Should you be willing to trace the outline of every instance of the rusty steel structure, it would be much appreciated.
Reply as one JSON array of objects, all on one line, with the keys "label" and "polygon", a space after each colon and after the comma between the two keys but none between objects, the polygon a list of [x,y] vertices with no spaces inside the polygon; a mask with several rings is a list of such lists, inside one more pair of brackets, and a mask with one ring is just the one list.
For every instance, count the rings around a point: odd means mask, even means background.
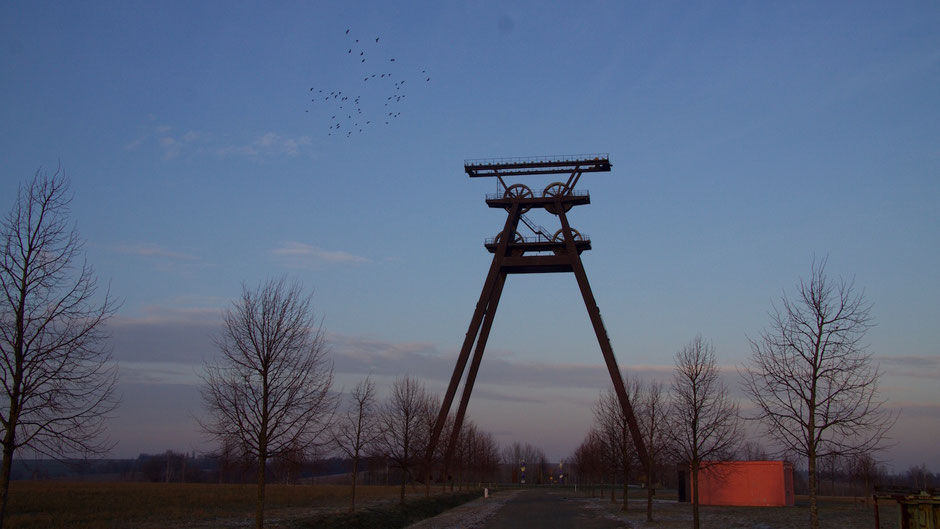
[{"label": "rusty steel structure", "polygon": [[[464,170],[472,178],[490,177],[496,179],[498,192],[486,196],[486,203],[491,208],[506,209],[507,217],[502,229],[494,238],[486,240],[485,247],[494,256],[474,312],[430,438],[426,455],[429,480],[434,453],[472,349],[473,354],[443,460],[444,480],[463,420],[504,285],[509,274],[559,273],[574,273],[618,398],[628,422],[631,435],[641,461],[648,461],[646,449],[605,328],[580,257],[581,252],[592,249],[590,238],[570,226],[567,214],[573,207],[591,203],[589,192],[574,189],[583,173],[610,172],[611,166],[608,154],[476,160],[465,160]],[[506,181],[521,176],[567,174],[567,180],[553,182],[537,193],[525,184]],[[538,207],[559,218],[561,228],[551,233],[533,223],[524,213]],[[518,231],[521,222],[531,234],[524,236]]]}]

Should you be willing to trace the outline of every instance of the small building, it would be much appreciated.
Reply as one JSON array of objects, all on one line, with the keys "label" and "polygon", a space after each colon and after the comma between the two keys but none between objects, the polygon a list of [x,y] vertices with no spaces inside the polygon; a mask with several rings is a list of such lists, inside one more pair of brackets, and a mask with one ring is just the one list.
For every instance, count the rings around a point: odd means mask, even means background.
[{"label": "small building", "polygon": [[[745,461],[703,462],[699,475],[699,504],[704,505],[747,506],[794,506],[793,466],[790,462],[778,461]],[[693,487],[691,469],[688,464],[680,464],[677,469],[679,476],[679,501],[691,502]]]}]

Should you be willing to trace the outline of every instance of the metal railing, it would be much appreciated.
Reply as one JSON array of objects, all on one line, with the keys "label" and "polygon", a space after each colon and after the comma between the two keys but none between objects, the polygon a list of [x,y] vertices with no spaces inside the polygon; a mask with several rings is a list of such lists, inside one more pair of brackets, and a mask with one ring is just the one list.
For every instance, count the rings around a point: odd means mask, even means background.
[{"label": "metal railing", "polygon": [[609,160],[609,153],[587,153],[585,154],[553,155],[547,156],[512,157],[494,158],[472,159],[464,159],[464,166],[479,166],[509,164],[542,163],[575,162]]},{"label": "metal railing", "polygon": [[[589,191],[587,190],[569,190],[564,196],[589,196]],[[505,191],[501,192],[493,193],[486,194],[486,200],[496,200],[503,199]],[[544,189],[540,197],[531,197],[534,198],[547,198],[544,194]]]},{"label": "metal railing", "polygon": [[[521,237],[521,242],[515,239],[511,244],[538,243],[549,243],[553,242],[551,237],[540,233],[534,236]],[[590,236],[580,232],[581,237],[574,242],[590,242]],[[485,239],[485,244],[497,244],[497,237],[493,237]],[[560,244],[564,242],[563,240],[555,242]]]}]

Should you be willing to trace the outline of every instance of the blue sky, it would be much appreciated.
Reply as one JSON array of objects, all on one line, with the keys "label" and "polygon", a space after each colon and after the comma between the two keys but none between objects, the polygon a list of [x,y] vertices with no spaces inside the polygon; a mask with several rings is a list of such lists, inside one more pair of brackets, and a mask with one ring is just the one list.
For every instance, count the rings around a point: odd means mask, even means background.
[{"label": "blue sky", "polygon": [[[735,389],[733,369],[748,357],[748,339],[766,326],[771,303],[808,274],[814,257],[828,256],[830,274],[854,279],[874,306],[869,349],[882,364],[884,393],[902,412],[886,462],[900,468],[922,462],[940,469],[940,385],[940,307],[940,97],[940,5],[912,2],[527,3],[443,2],[411,3],[5,3],[0,9],[0,208],[10,207],[18,185],[40,168],[64,167],[74,189],[73,215],[99,277],[124,304],[112,324],[116,359],[121,363],[124,404],[112,430],[119,456],[167,449],[204,449],[192,418],[201,412],[195,381],[224,308],[245,284],[288,273],[315,291],[315,304],[333,344],[338,380],[348,386],[371,371],[385,383],[402,373],[419,373],[433,390],[443,390],[490,261],[482,241],[499,231],[504,218],[482,202],[494,183],[466,178],[464,158],[608,152],[614,171],[584,176],[578,187],[592,191],[592,204],[570,213],[571,223],[594,240],[584,262],[621,366],[643,377],[668,378],[673,354],[699,332],[712,341]],[[540,441],[553,457],[564,457],[578,444],[590,420],[589,407],[605,382],[601,358],[572,276],[512,276],[503,297],[471,409],[472,417],[503,440]],[[338,104],[315,100],[321,89],[359,96],[369,126],[349,137],[331,132]],[[387,96],[404,94],[387,126]],[[393,83],[372,79],[371,74],[393,73]]]}]

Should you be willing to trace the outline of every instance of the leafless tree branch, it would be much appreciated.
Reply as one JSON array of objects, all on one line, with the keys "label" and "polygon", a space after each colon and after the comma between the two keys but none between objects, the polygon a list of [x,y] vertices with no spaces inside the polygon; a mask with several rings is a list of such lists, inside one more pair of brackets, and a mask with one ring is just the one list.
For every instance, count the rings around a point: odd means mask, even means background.
[{"label": "leafless tree branch", "polygon": [[310,305],[312,296],[305,296],[299,283],[289,284],[282,278],[265,282],[254,291],[243,286],[242,296],[224,315],[224,331],[215,341],[221,357],[208,363],[203,378],[202,397],[208,409],[209,418],[200,424],[207,433],[220,440],[237,439],[245,453],[257,459],[258,467],[258,496],[256,508],[256,527],[262,528],[266,463],[269,458],[311,450],[331,441],[328,434],[333,421],[337,400],[331,391],[333,379],[332,366],[326,358],[327,348],[321,329],[315,325]]},{"label": "leafless tree branch", "polygon": [[751,340],[752,357],[741,373],[745,391],[759,409],[754,419],[759,420],[784,451],[807,458],[809,473],[811,526],[818,529],[817,490],[817,458],[856,457],[879,450],[896,418],[883,407],[885,401],[879,397],[878,386],[880,372],[863,345],[864,335],[872,325],[871,306],[850,280],[831,280],[825,273],[826,260],[813,264],[809,281],[800,280],[795,297],[784,296],[771,313],[771,325],[758,338]]},{"label": "leafless tree branch", "polygon": [[12,459],[16,450],[26,448],[53,458],[86,457],[106,453],[114,445],[105,437],[105,423],[119,403],[114,391],[118,373],[117,367],[111,360],[104,324],[116,311],[117,304],[107,291],[102,298],[96,297],[97,281],[93,269],[84,259],[83,242],[69,219],[70,196],[68,179],[59,171],[50,176],[40,170],[28,184],[21,186],[12,209],[0,225],[0,379],[6,401],[0,412],[0,425],[3,429],[3,461],[0,475],[0,528],[5,512]]}]

